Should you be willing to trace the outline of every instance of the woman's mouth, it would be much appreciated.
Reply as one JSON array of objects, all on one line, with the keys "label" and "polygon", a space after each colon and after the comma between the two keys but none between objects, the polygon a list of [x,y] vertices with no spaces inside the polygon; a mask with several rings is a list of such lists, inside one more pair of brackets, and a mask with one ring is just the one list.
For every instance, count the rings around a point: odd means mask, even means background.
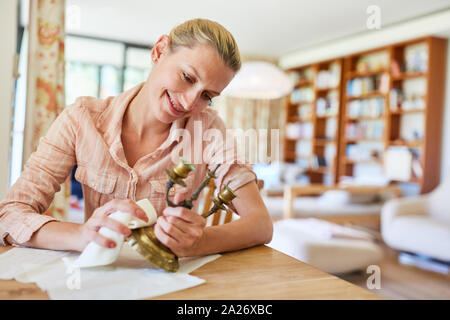
[{"label": "woman's mouth", "polygon": [[169,107],[170,110],[173,115],[178,116],[182,115],[186,112],[181,108],[181,106],[174,101],[170,96],[168,92],[166,90],[166,97]]}]

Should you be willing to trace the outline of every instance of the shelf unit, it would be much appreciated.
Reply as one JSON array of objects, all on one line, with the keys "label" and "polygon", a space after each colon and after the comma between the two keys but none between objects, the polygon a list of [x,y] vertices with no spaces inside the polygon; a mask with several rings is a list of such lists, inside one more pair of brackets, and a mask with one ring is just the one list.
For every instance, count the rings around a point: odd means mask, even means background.
[{"label": "shelf unit", "polygon": [[[389,52],[387,48],[381,48],[346,56],[344,60],[344,81],[345,87],[342,91],[343,101],[341,112],[340,134],[342,138],[339,146],[338,173],[339,177],[338,182],[343,177],[354,176],[355,168],[360,165],[381,167],[386,134],[386,107],[389,94],[386,84],[389,71]],[[372,61],[377,61],[369,68],[364,61]],[[364,152],[364,149],[372,149],[372,152]],[[350,153],[357,153],[356,157]],[[366,154],[362,158],[359,154]],[[363,149],[358,152],[358,148]]]},{"label": "shelf unit", "polygon": [[[312,106],[312,113],[307,117],[300,117],[296,110],[308,104],[301,102],[290,101],[287,107],[286,122],[299,124],[310,123],[311,136],[306,140],[285,138],[284,158],[286,162],[306,163],[308,167],[307,174],[311,183],[337,183],[347,176],[354,176],[357,166],[362,165],[378,166],[381,171],[385,163],[385,155],[390,147],[403,146],[417,154],[422,173],[421,177],[413,175],[406,181],[396,181],[403,183],[416,184],[421,193],[429,192],[438,185],[440,178],[440,169],[446,56],[447,40],[435,37],[424,37],[346,56],[341,58],[322,62],[287,70],[290,74],[310,72],[309,78],[302,77],[297,82],[295,88],[311,88],[312,96],[308,103]],[[340,75],[339,82],[331,88],[321,88],[317,80],[319,72],[328,69],[332,63],[339,65]],[[336,92],[338,97],[337,115],[321,115],[317,113],[317,105],[320,98],[325,98],[330,91]],[[424,68],[412,68],[405,56],[420,47],[428,52],[427,61]],[[336,156],[324,166],[314,166],[314,157],[324,157],[326,147],[331,145],[336,147]],[[421,130],[415,130],[414,136],[405,138],[402,122],[413,123],[409,118],[422,125]],[[367,151],[365,157],[356,158],[348,157],[347,152],[358,150],[354,146],[371,145],[375,151]],[[331,119],[337,119],[336,131],[331,139],[326,137],[327,123]],[[297,148],[299,141],[310,142],[309,155],[298,155]],[[406,88],[420,82],[425,91],[415,93],[410,97],[406,96]],[[395,93],[405,93],[405,98],[397,109],[390,106],[395,103]],[[354,111],[363,105],[372,110],[368,112],[359,113]],[[324,178],[327,174],[331,174],[331,179]],[[420,105],[414,109],[410,105]],[[379,61],[374,64],[369,61]]]},{"label": "shelf unit", "polygon": [[[429,192],[438,185],[440,174],[441,145],[445,74],[446,52],[447,40],[434,37],[424,37],[348,56],[344,61],[344,82],[347,88],[342,92],[345,102],[342,108],[341,134],[343,138],[340,145],[339,154],[339,177],[352,176],[357,164],[385,165],[385,154],[390,147],[403,146],[419,155],[418,162],[421,168],[422,174],[417,176],[412,174],[409,180],[395,181],[401,183],[416,184],[421,193]],[[346,135],[346,124],[353,123],[377,121],[382,123],[382,135],[374,139],[366,139],[367,142],[380,145],[380,152],[374,152],[372,157],[359,161],[353,161],[347,158],[347,149],[349,145],[357,144],[365,139],[349,139]],[[391,104],[395,104],[393,93],[405,91],[405,83],[412,84],[413,81],[422,81],[421,87],[426,88],[424,92],[415,94],[414,101],[418,100],[423,107],[414,109],[405,109],[400,106],[394,108]],[[375,98],[382,99],[384,103],[383,114],[373,118],[365,116],[351,117],[348,114],[349,103],[353,101],[362,101]],[[382,88],[353,97],[348,95],[348,85],[349,81],[360,78],[377,76],[384,74],[386,80]],[[406,68],[406,52],[412,48],[421,46],[429,55],[424,69],[411,71]],[[376,70],[357,70],[357,63],[374,54],[383,54],[387,56],[387,63]],[[402,136],[402,121],[408,117],[415,117],[415,122],[419,124],[422,122],[422,132],[418,131],[419,137],[407,138]],[[409,123],[413,122],[410,118]]]},{"label": "shelf unit", "polygon": [[[285,134],[285,150],[284,154],[286,162],[296,162],[305,167],[308,180],[312,183],[335,184],[338,178],[337,171],[338,166],[337,161],[341,99],[342,67],[343,59],[335,59],[288,70],[288,73],[301,75],[296,84],[294,90],[309,88],[309,98],[306,102],[294,100],[292,95],[287,107],[286,122],[290,124],[305,125],[309,126],[307,137],[291,138]],[[298,154],[299,142],[304,144],[301,151],[308,150],[306,154]],[[310,112],[305,112],[306,116],[297,110],[302,108],[310,108]]]},{"label": "shelf unit", "polygon": [[[396,72],[393,67],[391,70],[390,89],[403,89],[413,82],[422,81],[426,90],[421,94],[417,95],[416,99],[423,101],[423,107],[416,109],[404,109],[400,106],[396,111],[389,108],[388,119],[389,130],[387,146],[405,146],[418,152],[422,175],[418,177],[413,175],[409,182],[418,184],[422,193],[429,192],[439,184],[440,178],[440,172],[443,114],[447,40],[434,37],[426,37],[389,46],[391,62],[397,61],[401,65],[405,64],[405,55],[409,47],[423,46],[428,52],[428,59],[425,70],[405,71]],[[421,117],[423,125],[423,136],[406,140],[401,137],[402,121],[408,117]]]},{"label": "shelf unit", "polygon": [[[286,122],[287,126],[294,124],[306,126],[313,126],[314,119],[312,113],[315,98],[314,95],[314,87],[315,67],[311,65],[296,68],[288,71],[293,78],[295,85],[289,101],[287,105],[286,116]],[[302,138],[289,136],[287,132],[284,135],[284,162],[297,163],[304,167],[309,167],[311,149],[307,148],[306,154],[301,155],[297,149],[299,142],[303,142],[306,145],[310,144],[309,140],[313,137]]]}]

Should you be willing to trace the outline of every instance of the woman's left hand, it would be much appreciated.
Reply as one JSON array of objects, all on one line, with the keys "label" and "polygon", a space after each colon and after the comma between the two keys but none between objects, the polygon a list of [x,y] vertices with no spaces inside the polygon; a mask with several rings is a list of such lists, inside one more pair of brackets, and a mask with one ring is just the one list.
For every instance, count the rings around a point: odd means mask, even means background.
[{"label": "woman's left hand", "polygon": [[[155,234],[159,241],[171,249],[178,257],[191,256],[195,255],[196,249],[200,241],[203,236],[206,220],[205,218],[193,211],[182,207],[168,207],[164,209],[163,214],[157,220],[155,227]],[[180,194],[176,194],[173,201],[178,204],[183,200],[183,196]]]}]

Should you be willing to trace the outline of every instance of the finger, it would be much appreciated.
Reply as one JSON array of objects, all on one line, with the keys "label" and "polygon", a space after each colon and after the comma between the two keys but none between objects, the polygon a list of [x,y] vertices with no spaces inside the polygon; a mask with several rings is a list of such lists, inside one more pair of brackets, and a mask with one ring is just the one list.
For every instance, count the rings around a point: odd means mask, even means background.
[{"label": "finger", "polygon": [[104,227],[123,235],[123,236],[127,237],[131,234],[131,230],[125,225],[113,219],[106,216],[102,216],[104,217],[94,217],[90,219],[89,220],[86,224],[89,228],[89,229],[93,231],[98,232],[100,228]]},{"label": "finger", "polygon": [[108,217],[103,217],[100,221],[101,226],[109,229],[123,235],[127,237],[131,234],[131,230],[125,225],[124,224],[113,219]]},{"label": "finger", "polygon": [[132,200],[128,199],[122,200],[113,200],[109,202],[102,207],[103,210],[98,213],[98,214],[103,216],[108,215],[114,212],[119,211],[126,212],[148,223],[148,218],[145,212]]},{"label": "finger", "polygon": [[204,226],[206,220],[198,214],[188,209],[180,207],[166,207],[163,211],[163,215],[167,217],[168,216],[173,216],[181,219],[187,222],[201,226]]},{"label": "finger", "polygon": [[176,193],[174,197],[174,203],[176,204],[180,204],[185,198],[185,196],[184,195],[180,193]]},{"label": "finger", "polygon": [[174,239],[163,230],[159,224],[156,224],[154,230],[156,238],[162,243],[166,246],[172,249],[174,247],[178,245],[178,244],[177,240]]},{"label": "finger", "polygon": [[95,232],[95,234],[93,236],[93,241],[102,247],[109,248],[115,248],[117,244],[114,241],[103,236],[97,232]]},{"label": "finger", "polygon": [[165,217],[161,216],[160,216],[157,221],[157,222],[164,232],[171,237],[181,243],[183,240],[187,235],[174,224],[168,222],[168,221]]},{"label": "finger", "polygon": [[[164,220],[161,220],[166,223],[172,227],[172,229],[178,229],[182,233],[185,238],[187,237],[191,238],[192,237],[196,238],[200,237],[202,232],[202,228],[197,225],[190,223],[185,222],[185,221],[180,219],[180,218],[172,216],[164,217],[163,215]],[[164,230],[170,234],[170,230],[168,230],[164,228]]]}]

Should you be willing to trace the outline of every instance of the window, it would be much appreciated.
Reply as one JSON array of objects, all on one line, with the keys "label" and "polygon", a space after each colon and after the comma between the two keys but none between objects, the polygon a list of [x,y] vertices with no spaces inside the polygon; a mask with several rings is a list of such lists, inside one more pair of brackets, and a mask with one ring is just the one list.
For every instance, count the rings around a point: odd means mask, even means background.
[{"label": "window", "polygon": [[66,62],[65,85],[66,105],[73,103],[77,97],[82,96],[91,96],[98,97],[99,89],[99,66],[92,64],[85,63],[79,62]]},{"label": "window", "polygon": [[151,68],[150,49],[143,46],[114,41],[84,37],[71,35],[66,37],[66,104],[68,105],[74,102],[77,97],[82,96],[91,96],[103,98],[110,96],[114,96],[140,83],[145,81]]},{"label": "window", "polygon": [[9,182],[10,186],[15,183],[20,176],[22,169],[23,148],[24,130],[25,123],[26,103],[27,68],[28,44],[28,35],[27,31],[20,27],[18,35],[23,34],[22,38],[19,37],[20,44],[19,67],[19,72],[20,76],[17,80],[14,102],[14,108],[13,127],[12,136],[11,153],[10,180]]},{"label": "window", "polygon": [[[99,97],[104,98],[110,96],[114,96],[118,94],[122,91],[121,84],[122,86],[121,79],[121,69],[114,66],[109,65],[105,66],[102,66],[99,73],[100,74],[99,89],[99,94],[98,92]],[[124,90],[128,90],[125,87]]]},{"label": "window", "polygon": [[145,50],[138,48],[128,46],[126,52],[126,58],[124,76],[124,90],[127,90],[136,85],[140,83],[145,81],[147,77],[150,70],[147,63],[151,60],[150,51]]}]

